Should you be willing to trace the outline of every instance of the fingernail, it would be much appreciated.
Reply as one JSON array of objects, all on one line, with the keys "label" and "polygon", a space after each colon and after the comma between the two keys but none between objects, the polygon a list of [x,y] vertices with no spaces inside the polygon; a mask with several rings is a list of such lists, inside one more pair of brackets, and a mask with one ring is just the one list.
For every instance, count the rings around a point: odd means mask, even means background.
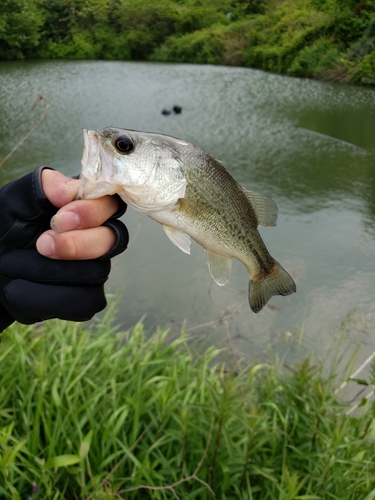
[{"label": "fingernail", "polygon": [[39,238],[37,242],[37,249],[39,253],[47,257],[54,256],[56,251],[55,246],[55,241],[53,237],[51,235],[47,234],[42,234]]},{"label": "fingernail", "polygon": [[81,222],[80,216],[75,212],[70,211],[57,214],[51,219],[50,225],[53,230],[57,232],[62,232],[76,229],[80,226]]}]

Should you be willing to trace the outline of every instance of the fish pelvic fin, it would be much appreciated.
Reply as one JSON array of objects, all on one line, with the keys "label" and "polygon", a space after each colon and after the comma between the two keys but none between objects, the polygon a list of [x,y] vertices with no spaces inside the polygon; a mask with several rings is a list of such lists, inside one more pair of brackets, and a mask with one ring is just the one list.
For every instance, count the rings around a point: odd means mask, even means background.
[{"label": "fish pelvic fin", "polygon": [[266,304],[272,296],[279,295],[285,296],[296,292],[296,285],[293,279],[287,272],[278,262],[274,260],[274,265],[269,273],[258,279],[250,280],[249,285],[249,293],[248,297],[250,306],[254,313],[258,313]]},{"label": "fish pelvic fin", "polygon": [[232,263],[232,258],[220,255],[207,250],[207,262],[210,274],[216,283],[220,286],[224,286],[228,282],[230,275]]}]

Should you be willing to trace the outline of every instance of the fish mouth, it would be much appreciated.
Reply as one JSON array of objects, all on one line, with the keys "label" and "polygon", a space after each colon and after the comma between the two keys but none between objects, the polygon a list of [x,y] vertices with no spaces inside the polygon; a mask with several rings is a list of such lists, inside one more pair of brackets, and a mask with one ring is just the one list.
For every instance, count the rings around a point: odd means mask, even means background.
[{"label": "fish mouth", "polygon": [[92,199],[104,196],[108,194],[113,194],[114,190],[112,183],[109,183],[105,178],[107,174],[105,166],[111,163],[105,160],[111,160],[101,145],[99,134],[94,130],[82,129],[82,131],[84,142],[83,154],[81,162],[82,167],[80,175],[81,184],[78,192],[77,199]]}]

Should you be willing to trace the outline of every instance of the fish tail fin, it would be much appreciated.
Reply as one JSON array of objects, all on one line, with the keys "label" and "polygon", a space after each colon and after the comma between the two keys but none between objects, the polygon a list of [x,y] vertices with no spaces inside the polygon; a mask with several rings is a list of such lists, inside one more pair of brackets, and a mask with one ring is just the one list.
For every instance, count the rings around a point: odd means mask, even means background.
[{"label": "fish tail fin", "polygon": [[274,259],[274,264],[270,272],[258,280],[250,280],[249,285],[249,294],[248,296],[251,309],[256,313],[261,310],[272,296],[277,295],[288,295],[296,292],[296,286],[294,281],[284,268]]}]

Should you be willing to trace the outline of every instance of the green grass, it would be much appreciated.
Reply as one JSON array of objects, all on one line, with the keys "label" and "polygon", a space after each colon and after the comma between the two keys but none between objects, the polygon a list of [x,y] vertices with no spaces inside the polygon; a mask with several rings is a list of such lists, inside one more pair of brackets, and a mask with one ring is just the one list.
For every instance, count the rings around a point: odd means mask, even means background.
[{"label": "green grass", "polygon": [[226,352],[212,347],[192,352],[192,347],[185,335],[167,342],[167,331],[161,330],[146,339],[141,322],[128,332],[117,332],[107,318],[114,314],[109,310],[103,321],[91,328],[80,324],[56,321],[29,327],[15,324],[4,333],[0,349],[0,499],[107,499],[111,498],[194,499],[241,499],[252,500],[333,499],[370,500],[375,498],[375,445],[374,408],[368,403],[361,417],[356,418],[346,415],[346,408],[338,405],[333,390],[341,382],[332,376],[323,378],[322,368],[305,359],[291,369],[281,369],[276,359],[268,363],[231,367],[225,362]]}]

